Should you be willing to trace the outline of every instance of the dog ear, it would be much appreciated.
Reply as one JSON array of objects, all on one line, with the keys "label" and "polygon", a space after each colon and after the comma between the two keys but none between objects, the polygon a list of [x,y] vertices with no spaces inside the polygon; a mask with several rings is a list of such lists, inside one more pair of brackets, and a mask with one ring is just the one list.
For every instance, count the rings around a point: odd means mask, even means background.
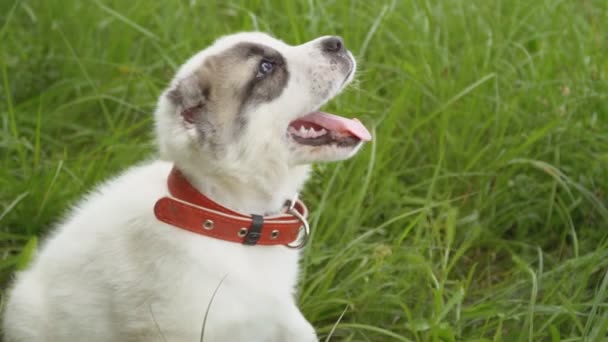
[{"label": "dog ear", "polygon": [[180,109],[180,114],[184,120],[189,123],[195,123],[200,120],[209,100],[210,88],[210,84],[203,79],[196,72],[195,74],[178,81],[175,87],[167,92],[168,98]]}]

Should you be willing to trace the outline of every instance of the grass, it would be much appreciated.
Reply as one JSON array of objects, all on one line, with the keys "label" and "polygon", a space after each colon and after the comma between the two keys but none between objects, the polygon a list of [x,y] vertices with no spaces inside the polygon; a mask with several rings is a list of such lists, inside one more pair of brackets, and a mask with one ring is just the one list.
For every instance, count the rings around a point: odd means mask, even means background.
[{"label": "grass", "polygon": [[15,269],[24,267],[44,235],[75,200],[105,178],[153,154],[151,113],[158,95],[180,63],[220,35],[241,30],[266,30],[295,45],[323,34],[340,34],[358,58],[361,66],[357,84],[328,107],[330,111],[357,116],[374,129],[375,140],[354,159],[344,163],[319,166],[304,195],[312,210],[313,241],[304,254],[299,303],[324,340],[337,341],[599,341],[608,339],[608,55],[607,42],[608,2],[600,0],[560,1],[495,0],[303,1],[254,0],[249,2],[110,0],[86,1],[71,0],[27,1],[0,1],[0,281],[5,287]]}]

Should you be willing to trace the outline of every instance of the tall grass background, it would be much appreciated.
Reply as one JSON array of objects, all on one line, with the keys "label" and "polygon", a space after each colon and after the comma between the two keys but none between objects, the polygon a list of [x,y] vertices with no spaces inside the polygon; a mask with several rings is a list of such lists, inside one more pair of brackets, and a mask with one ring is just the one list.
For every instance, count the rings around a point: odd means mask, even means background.
[{"label": "tall grass background", "polygon": [[110,176],[139,161],[154,157],[151,114],[157,97],[181,62],[222,35],[243,30],[267,31],[289,43],[298,44],[324,34],[341,34],[361,65],[356,84],[324,109],[338,114],[359,117],[374,131],[374,141],[349,162],[318,165],[303,195],[312,209],[313,240],[303,256],[298,303],[323,340],[338,341],[604,341],[608,334],[608,2],[600,0],[514,0],[290,1],[268,0],[236,1],[2,0],[0,8],[0,282],[5,289],[14,271],[25,267],[46,233],[79,197]]}]

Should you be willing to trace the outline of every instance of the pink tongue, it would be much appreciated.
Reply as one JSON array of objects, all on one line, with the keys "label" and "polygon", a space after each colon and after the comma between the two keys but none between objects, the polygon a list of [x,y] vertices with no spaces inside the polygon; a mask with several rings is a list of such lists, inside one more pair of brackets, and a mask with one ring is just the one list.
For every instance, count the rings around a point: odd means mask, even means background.
[{"label": "pink tongue", "polygon": [[370,133],[362,123],[357,119],[349,119],[328,113],[320,112],[313,112],[296,120],[298,121],[303,121],[313,123],[321,126],[329,130],[337,132],[347,132],[360,139],[363,141],[370,141],[372,138]]}]

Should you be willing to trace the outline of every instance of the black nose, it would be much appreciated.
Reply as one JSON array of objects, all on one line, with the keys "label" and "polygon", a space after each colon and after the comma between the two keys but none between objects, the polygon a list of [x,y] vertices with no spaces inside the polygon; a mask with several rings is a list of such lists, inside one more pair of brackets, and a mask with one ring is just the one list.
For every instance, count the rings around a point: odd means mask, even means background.
[{"label": "black nose", "polygon": [[329,53],[340,53],[345,51],[344,43],[342,38],[337,36],[332,36],[334,37],[329,37],[322,40],[321,42],[322,50]]}]

